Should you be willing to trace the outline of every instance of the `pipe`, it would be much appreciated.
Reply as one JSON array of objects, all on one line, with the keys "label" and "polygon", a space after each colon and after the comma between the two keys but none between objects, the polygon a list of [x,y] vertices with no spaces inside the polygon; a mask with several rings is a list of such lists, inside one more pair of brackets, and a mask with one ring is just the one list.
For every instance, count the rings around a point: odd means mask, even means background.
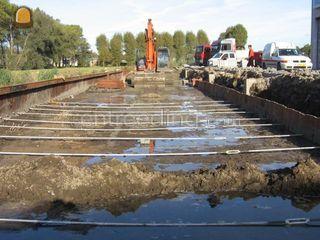
[{"label": "pipe", "polygon": [[[149,106],[161,105],[165,106],[170,105],[180,105],[176,102],[165,102],[145,103],[113,103],[89,102],[63,102],[55,101],[53,102],[49,102],[49,104],[56,105],[84,105],[99,106],[103,105],[108,106]],[[225,103],[225,101],[216,101],[210,100],[212,101],[188,101],[182,102],[181,101],[180,106],[183,104],[190,104],[194,103],[198,104],[209,103]],[[228,105],[232,105],[230,104],[225,104]]]},{"label": "pipe", "polygon": [[[210,126],[188,127],[172,127],[150,128],[123,128],[113,129],[83,128],[63,128],[41,127],[32,127],[28,126],[10,125],[12,126],[6,125],[0,125],[0,128],[19,129],[41,130],[60,131],[81,131],[88,132],[86,131],[108,132],[119,132],[140,131],[164,131],[185,130],[200,130],[217,129],[217,126]],[[265,127],[282,126],[279,124],[248,124],[244,125],[231,125],[219,126],[219,128],[248,127]]]},{"label": "pipe", "polygon": [[265,149],[247,150],[243,151],[237,150],[229,150],[217,152],[191,152],[169,153],[119,153],[101,153],[103,154],[97,153],[98,154],[90,153],[46,153],[24,152],[0,152],[0,155],[9,156],[35,156],[42,157],[46,156],[67,157],[149,157],[172,156],[201,156],[208,155],[206,156],[217,155],[234,155],[254,153],[268,153],[281,152],[304,151],[308,151],[320,149],[320,147],[316,146],[310,147],[283,148],[271,149]]},{"label": "pipe", "polygon": [[[177,113],[189,113],[202,112],[206,112],[218,114],[225,114],[223,113],[230,114],[236,113],[241,114],[245,114],[245,113],[249,114],[251,113],[242,111],[238,112],[237,111],[231,112],[227,112],[228,111],[233,110],[232,108],[224,109],[207,109],[201,110],[193,109],[189,109],[177,111],[169,111],[162,109],[163,110],[153,111],[104,111],[84,110],[75,110],[55,109],[41,108],[33,107],[32,107],[28,109],[34,111],[41,111],[62,112],[67,112],[72,113],[70,112],[79,113],[96,113],[113,114],[118,113],[122,114],[124,113],[129,114],[133,114],[133,113],[137,114],[150,113],[160,114]],[[224,110],[226,110],[226,112],[223,111]]]},{"label": "pipe", "polygon": [[224,137],[226,136],[218,137],[188,137],[178,138],[171,137],[166,138],[164,137],[71,137],[49,136],[10,136],[0,135],[0,139],[13,140],[58,140],[87,141],[129,141],[150,140],[154,140],[161,141],[165,140],[178,141],[192,141],[209,140],[222,141],[230,139],[240,140],[247,139],[260,139],[283,138],[287,138],[300,137],[303,135],[297,134],[293,135],[287,134],[289,135],[280,135],[258,136],[235,137]]},{"label": "pipe", "polygon": [[[122,115],[110,114],[94,114],[96,115],[88,114],[79,114],[59,113],[41,113],[28,112],[24,113],[19,113],[18,115],[40,116],[52,116],[71,117],[157,117],[176,116],[200,116],[204,115],[204,113],[198,112],[193,112],[195,113],[188,112],[177,114],[168,114],[165,112],[157,114],[126,114]],[[265,120],[267,119],[259,118],[250,118],[251,121],[256,121]],[[211,114],[220,113],[218,112],[214,112]],[[206,113],[207,116],[211,113]],[[228,112],[222,112],[225,113],[230,113]],[[230,120],[234,120],[232,119],[227,119]]]},{"label": "pipe", "polygon": [[[147,122],[137,122],[139,121],[131,122],[88,122],[82,121],[84,122],[74,121],[56,121],[46,120],[22,119],[18,119],[2,118],[2,120],[10,122],[20,122],[37,123],[58,124],[63,124],[84,125],[133,125],[162,125],[177,124],[192,123],[196,124],[199,123],[207,123],[209,124],[215,120],[209,120],[189,121],[178,121],[180,120],[174,121],[161,121],[155,122],[151,121]],[[264,126],[266,124],[255,124],[258,125]],[[216,125],[219,126],[224,126],[222,125]],[[236,126],[241,126],[239,125],[233,125]]]},{"label": "pipe", "polygon": [[1,218],[0,223],[28,224],[48,226],[80,226],[103,227],[114,227],[121,228],[126,227],[151,228],[168,227],[172,228],[181,227],[187,228],[210,227],[298,227],[305,226],[316,227],[320,227],[320,224],[317,224],[320,220],[318,219],[299,218],[295,219],[287,219],[283,221],[265,221],[243,222],[233,222],[203,223],[118,223],[98,222],[94,222],[86,221],[87,222],[74,221],[45,220],[18,219]]},{"label": "pipe", "polygon": [[[121,107],[111,106],[100,106],[96,107],[90,106],[56,106],[44,104],[40,104],[35,106],[40,107],[41,107],[57,109],[61,108],[63,109],[67,108],[76,109],[159,109],[178,108],[193,108],[196,107],[192,105],[188,105],[164,106],[125,106]],[[195,106],[198,107],[202,108],[205,107],[215,107],[228,106],[232,106],[229,104],[218,104],[214,105],[210,104],[211,105],[207,105]]]}]

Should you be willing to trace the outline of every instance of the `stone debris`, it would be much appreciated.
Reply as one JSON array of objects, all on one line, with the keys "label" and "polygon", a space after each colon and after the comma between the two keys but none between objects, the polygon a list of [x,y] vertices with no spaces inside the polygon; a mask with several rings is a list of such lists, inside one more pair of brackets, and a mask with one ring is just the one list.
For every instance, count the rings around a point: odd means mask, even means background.
[{"label": "stone debris", "polygon": [[296,70],[291,72],[285,71],[278,71],[274,69],[248,68],[226,69],[210,68],[194,69],[188,68],[188,80],[197,79],[204,81],[209,81],[209,74],[214,81],[214,83],[236,89],[241,92],[245,92],[245,79],[256,79],[256,83],[253,84],[250,89],[250,94],[271,100],[311,115],[320,116],[320,71],[314,71]]}]

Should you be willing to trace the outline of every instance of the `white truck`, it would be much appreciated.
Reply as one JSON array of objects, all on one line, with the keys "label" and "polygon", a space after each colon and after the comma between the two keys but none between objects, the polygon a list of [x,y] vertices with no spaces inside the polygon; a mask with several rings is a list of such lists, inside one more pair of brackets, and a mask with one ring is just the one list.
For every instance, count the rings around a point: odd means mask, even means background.
[{"label": "white truck", "polygon": [[212,46],[213,49],[217,49],[220,51],[214,55],[213,58],[209,59],[208,64],[209,66],[213,66],[227,68],[231,68],[239,66],[239,67],[243,67],[247,65],[247,61],[248,55],[249,54],[248,50],[237,50],[236,47],[236,39],[232,38],[228,38],[223,40],[214,42],[216,45]]},{"label": "white truck", "polygon": [[292,43],[282,42],[274,42],[266,45],[263,52],[262,65],[264,69],[269,68],[275,68],[279,70],[283,70],[304,69],[312,69],[313,66],[310,58],[305,56],[301,55],[297,49],[296,45]]},{"label": "white truck", "polygon": [[238,65],[235,52],[227,51],[223,51],[225,52],[220,52],[216,54],[213,58],[209,59],[208,64],[210,66],[212,66],[222,68],[234,68],[238,66]]}]

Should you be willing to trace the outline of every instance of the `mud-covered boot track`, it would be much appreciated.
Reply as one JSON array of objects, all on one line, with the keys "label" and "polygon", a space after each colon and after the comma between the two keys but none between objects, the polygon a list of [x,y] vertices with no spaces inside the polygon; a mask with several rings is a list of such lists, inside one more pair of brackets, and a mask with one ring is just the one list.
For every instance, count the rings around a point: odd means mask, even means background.
[{"label": "mud-covered boot track", "polygon": [[49,201],[60,200],[77,204],[85,204],[89,206],[102,205],[112,201],[128,199],[133,196],[153,197],[175,193],[194,192],[204,192],[209,193],[234,191],[238,192],[285,196],[320,196],[320,166],[312,160],[299,162],[294,168],[264,173],[255,166],[248,163],[241,166],[232,161],[213,170],[203,169],[187,173],[179,172],[164,173],[152,171],[140,164],[128,164],[115,160],[109,162],[88,167],[75,166],[62,159],[54,159],[50,158],[17,163],[13,165],[0,167],[0,195],[1,201],[9,201],[13,202],[24,201]]}]

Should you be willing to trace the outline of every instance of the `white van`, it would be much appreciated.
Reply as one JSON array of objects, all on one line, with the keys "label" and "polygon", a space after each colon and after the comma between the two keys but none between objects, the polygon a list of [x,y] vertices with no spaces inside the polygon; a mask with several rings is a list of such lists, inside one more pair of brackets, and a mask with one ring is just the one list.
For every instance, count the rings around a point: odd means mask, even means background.
[{"label": "white van", "polygon": [[305,56],[301,55],[297,49],[296,45],[292,43],[280,42],[274,42],[266,45],[263,52],[262,62],[263,68],[275,68],[279,70],[306,69],[312,69],[312,64],[311,59]]},{"label": "white van", "polygon": [[237,61],[236,54],[233,52],[219,52],[208,61],[208,66],[212,66],[222,68],[234,68],[238,66]]}]

